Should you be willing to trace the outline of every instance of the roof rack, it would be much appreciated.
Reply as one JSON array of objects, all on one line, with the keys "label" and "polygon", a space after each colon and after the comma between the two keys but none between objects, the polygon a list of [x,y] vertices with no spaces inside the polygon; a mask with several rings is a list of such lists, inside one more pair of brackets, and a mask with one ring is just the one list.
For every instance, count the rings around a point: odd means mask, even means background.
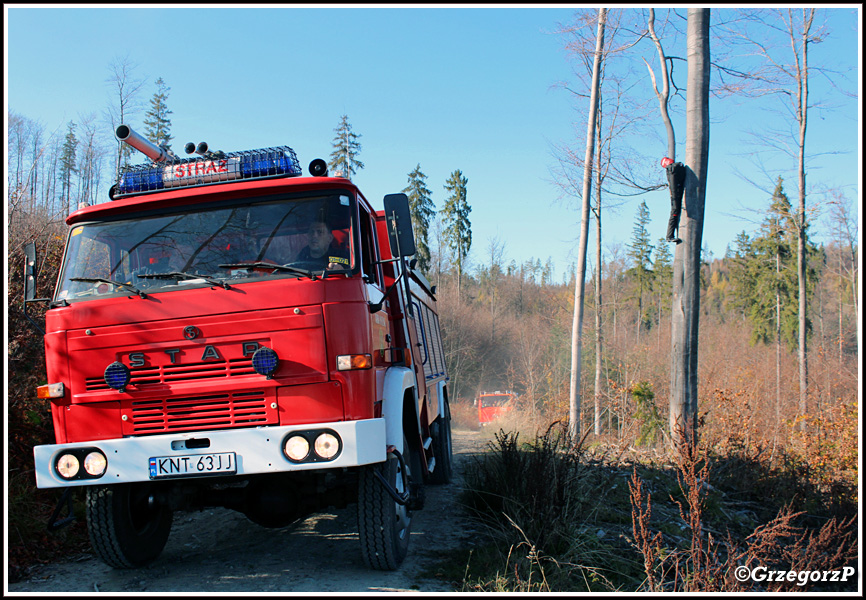
[{"label": "roof rack", "polygon": [[[143,138],[123,124],[116,131],[116,137],[150,157],[155,162],[123,167],[117,182],[109,191],[111,200],[127,196],[178,188],[199,186],[237,180],[247,180],[277,177],[293,177],[303,175],[296,153],[291,147],[282,146],[237,152],[203,151],[200,156],[183,159]],[[207,149],[203,142],[200,146]]]}]

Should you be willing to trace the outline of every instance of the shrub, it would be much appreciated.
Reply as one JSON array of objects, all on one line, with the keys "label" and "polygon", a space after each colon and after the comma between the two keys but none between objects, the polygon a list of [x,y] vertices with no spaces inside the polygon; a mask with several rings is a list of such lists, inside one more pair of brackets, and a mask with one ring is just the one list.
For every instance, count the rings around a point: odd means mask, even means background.
[{"label": "shrub", "polygon": [[638,427],[638,432],[635,444],[642,446],[648,446],[653,445],[663,437],[663,429],[665,424],[654,402],[654,393],[649,382],[643,381],[633,385],[630,391],[636,405],[636,410],[633,417]]}]

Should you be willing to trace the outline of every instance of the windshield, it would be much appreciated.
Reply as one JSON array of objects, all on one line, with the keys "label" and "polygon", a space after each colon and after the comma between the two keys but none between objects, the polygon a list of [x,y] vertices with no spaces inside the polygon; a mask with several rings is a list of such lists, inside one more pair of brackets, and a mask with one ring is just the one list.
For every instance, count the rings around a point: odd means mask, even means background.
[{"label": "windshield", "polygon": [[505,406],[511,399],[511,395],[485,395],[480,397],[482,407],[498,407]]},{"label": "windshield", "polygon": [[78,225],[71,230],[61,280],[55,299],[71,301],[116,295],[173,291],[192,285],[234,285],[249,280],[276,277],[320,276],[325,272],[346,272],[354,268],[349,197],[344,194],[312,197],[288,197],[279,201],[253,202],[225,207]]}]

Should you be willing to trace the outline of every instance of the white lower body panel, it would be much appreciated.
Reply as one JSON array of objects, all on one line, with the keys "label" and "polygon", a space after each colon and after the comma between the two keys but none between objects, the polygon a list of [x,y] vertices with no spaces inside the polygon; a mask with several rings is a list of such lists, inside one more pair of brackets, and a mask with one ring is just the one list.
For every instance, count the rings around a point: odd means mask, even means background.
[{"label": "white lower body panel", "polygon": [[[239,476],[307,470],[350,467],[386,461],[386,428],[384,418],[367,420],[244,429],[190,432],[66,444],[34,446],[35,467],[37,488],[52,488],[150,481],[149,459],[154,457],[181,456],[233,452],[236,456],[236,473],[230,476]],[[342,450],[334,460],[304,463],[293,463],[283,454],[283,442],[291,432],[329,429],[339,436]],[[56,459],[66,451],[81,448],[97,448],[105,454],[108,465],[105,474],[99,478],[65,480],[55,470]],[[208,440],[207,447],[200,447],[200,442],[187,449],[186,440]]]}]

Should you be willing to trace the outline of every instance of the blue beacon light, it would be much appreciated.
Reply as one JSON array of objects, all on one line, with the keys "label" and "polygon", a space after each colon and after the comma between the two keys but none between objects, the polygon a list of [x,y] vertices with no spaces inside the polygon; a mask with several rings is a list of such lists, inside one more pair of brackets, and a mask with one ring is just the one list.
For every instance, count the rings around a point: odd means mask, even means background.
[{"label": "blue beacon light", "polygon": [[253,368],[259,374],[264,375],[270,380],[278,367],[279,363],[279,357],[275,351],[266,347],[260,347],[253,355],[251,360]]},{"label": "blue beacon light", "polygon": [[116,361],[111,364],[105,369],[104,376],[105,381],[108,386],[121,392],[125,392],[125,387],[130,383],[131,375],[129,368],[125,365]]}]

